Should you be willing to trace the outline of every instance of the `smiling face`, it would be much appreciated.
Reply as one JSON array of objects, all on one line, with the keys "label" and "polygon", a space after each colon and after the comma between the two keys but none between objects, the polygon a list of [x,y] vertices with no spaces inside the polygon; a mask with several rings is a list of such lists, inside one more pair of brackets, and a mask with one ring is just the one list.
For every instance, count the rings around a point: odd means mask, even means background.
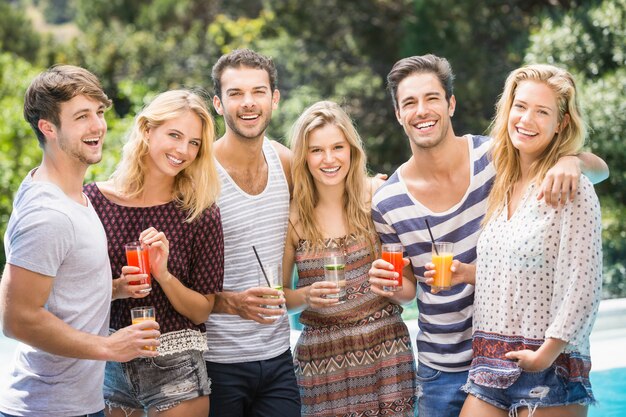
[{"label": "smiling face", "polygon": [[[560,129],[557,99],[555,92],[545,83],[527,80],[519,83],[515,91],[514,98],[508,117],[508,133],[513,145],[520,152],[520,157],[528,163],[531,163],[538,159],[552,141]],[[567,124],[567,119],[563,120]]]},{"label": "smiling face", "polygon": [[451,95],[449,103],[445,97],[445,90],[436,76],[431,73],[415,73],[403,79],[398,85],[397,94],[398,108],[395,115],[403,127],[413,146],[420,148],[432,148],[438,146],[446,136],[453,134],[450,118],[455,108],[455,98]]},{"label": "smiling face", "polygon": [[351,150],[350,145],[342,131],[336,126],[332,124],[327,124],[310,132],[308,136],[308,146],[306,160],[308,168],[318,189],[321,186],[333,186],[344,183],[350,168]]},{"label": "smiling face", "polygon": [[213,102],[217,113],[224,116],[227,134],[232,134],[244,139],[257,139],[263,137],[271,119],[272,110],[276,109],[279,99],[278,90],[271,91],[269,76],[266,70],[244,67],[225,69],[221,76],[222,97],[214,97]]},{"label": "smiling face", "polygon": [[107,131],[107,125],[104,117],[105,105],[99,101],[91,99],[83,95],[79,95],[66,102],[60,103],[59,114],[59,127],[46,120],[39,120],[40,130],[55,138],[59,149],[70,158],[86,166],[100,162],[102,155],[103,140]]},{"label": "smiling face", "polygon": [[149,143],[149,152],[146,161],[148,172],[153,174],[157,173],[172,178],[193,163],[200,149],[202,142],[202,120],[192,111],[186,111],[178,117],[171,119],[156,127],[148,129],[147,136]]}]

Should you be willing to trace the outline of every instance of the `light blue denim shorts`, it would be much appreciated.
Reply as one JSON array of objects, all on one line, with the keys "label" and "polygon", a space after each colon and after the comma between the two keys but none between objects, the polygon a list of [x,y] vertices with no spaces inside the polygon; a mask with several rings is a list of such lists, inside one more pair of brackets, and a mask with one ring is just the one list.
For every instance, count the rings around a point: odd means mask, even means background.
[{"label": "light blue denim shorts", "polygon": [[468,393],[498,408],[511,411],[521,407],[528,407],[532,415],[532,410],[539,408],[561,406],[573,404],[587,405],[595,403],[591,390],[587,390],[581,382],[572,382],[559,375],[553,365],[545,370],[537,372],[529,372],[523,371],[517,380],[509,387],[505,389],[492,388],[479,385],[468,379],[467,383],[462,389]]},{"label": "light blue denim shorts", "polygon": [[197,351],[187,351],[181,353],[171,354],[150,358],[138,358],[126,363],[107,362],[105,370],[104,393],[105,404],[109,407],[141,409],[155,408],[158,412],[172,408],[184,401],[210,394],[210,382],[207,375],[206,365],[201,352]]}]

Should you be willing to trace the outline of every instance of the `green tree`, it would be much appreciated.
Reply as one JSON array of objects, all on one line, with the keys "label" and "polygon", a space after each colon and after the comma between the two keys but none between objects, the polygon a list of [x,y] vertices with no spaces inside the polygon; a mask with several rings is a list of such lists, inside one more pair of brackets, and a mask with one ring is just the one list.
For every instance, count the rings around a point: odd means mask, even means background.
[{"label": "green tree", "polygon": [[[120,0],[109,2],[93,2],[85,0],[77,0],[77,23],[83,34],[72,42],[71,47],[59,58],[79,63],[99,75],[108,94],[113,99],[116,113],[121,116],[132,114],[144,104],[141,94],[179,87],[198,87],[206,84],[214,58],[217,54],[211,41],[207,39],[206,28],[213,19],[212,2],[158,0],[137,2]],[[121,88],[130,82],[139,84],[138,88]]]},{"label": "green tree", "polygon": [[35,62],[38,57],[42,40],[41,36],[33,30],[31,21],[27,17],[23,9],[19,8],[15,5],[5,2],[0,2],[0,52],[10,52],[31,62]]},{"label": "green tree", "polygon": [[74,17],[75,13],[72,0],[44,0],[39,3],[43,3],[43,11],[47,22],[55,24],[60,24],[65,23],[71,21]]}]

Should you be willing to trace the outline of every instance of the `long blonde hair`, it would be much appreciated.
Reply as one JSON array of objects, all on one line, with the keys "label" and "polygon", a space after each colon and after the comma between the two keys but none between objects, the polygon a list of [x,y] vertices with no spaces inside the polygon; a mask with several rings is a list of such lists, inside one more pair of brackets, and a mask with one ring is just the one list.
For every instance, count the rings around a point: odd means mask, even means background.
[{"label": "long blonde hair", "polygon": [[577,154],[582,148],[586,135],[586,127],[578,106],[574,79],[570,73],[555,66],[542,64],[535,64],[526,66],[512,71],[507,78],[503,92],[496,105],[496,114],[491,124],[490,135],[493,139],[492,150],[492,155],[496,173],[495,180],[487,202],[487,212],[483,221],[483,225],[504,207],[505,202],[510,196],[512,185],[521,178],[521,169],[518,150],[513,146],[508,131],[508,119],[518,85],[524,81],[533,81],[543,83],[553,90],[557,99],[557,114],[559,125],[568,114],[569,120],[557,133],[539,158],[531,165],[529,175],[536,182],[542,181],[548,171],[562,156]]},{"label": "long blonde hair", "polygon": [[213,144],[215,140],[215,124],[204,99],[192,91],[182,89],[168,91],[160,94],[137,115],[127,141],[123,148],[122,160],[111,177],[117,189],[121,191],[126,197],[133,198],[139,196],[145,191],[144,187],[149,146],[147,139],[148,130],[155,128],[170,120],[178,117],[189,111],[194,112],[200,119],[202,123],[202,141],[196,159],[175,177],[172,196],[181,209],[188,212],[187,222],[191,222],[215,202],[219,194],[220,184],[213,156]]},{"label": "long blonde hair", "polygon": [[368,180],[366,165],[366,158],[361,139],[351,120],[344,110],[336,103],[329,101],[320,101],[307,108],[300,116],[292,127],[289,143],[293,153],[292,176],[294,185],[293,202],[296,208],[305,238],[315,245],[321,245],[324,238],[315,219],[313,212],[319,200],[319,195],[306,160],[308,149],[309,137],[312,131],[327,125],[332,125],[341,130],[350,146],[350,167],[345,180],[345,186],[343,200],[343,213],[347,223],[348,232],[360,238],[366,238],[370,243],[375,235],[369,205],[364,197]]}]

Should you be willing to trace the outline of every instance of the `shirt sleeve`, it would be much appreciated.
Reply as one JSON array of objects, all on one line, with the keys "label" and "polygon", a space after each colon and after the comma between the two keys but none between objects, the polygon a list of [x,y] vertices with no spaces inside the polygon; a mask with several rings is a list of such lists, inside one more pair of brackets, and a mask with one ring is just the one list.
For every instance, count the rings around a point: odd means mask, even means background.
[{"label": "shirt sleeve", "polygon": [[54,209],[45,207],[37,207],[28,209],[7,231],[7,263],[47,276],[55,277],[59,269],[73,246],[75,239],[73,226],[69,218],[64,214]]},{"label": "shirt sleeve", "polygon": [[376,205],[372,204],[371,212],[371,216],[375,227],[375,229],[379,236],[381,243],[399,243],[400,241],[395,229],[392,224],[388,223],[388,222],[381,213]]},{"label": "shirt sleeve", "polygon": [[561,339],[573,345],[580,345],[588,338],[596,316],[601,296],[602,274],[601,217],[599,202],[592,185],[586,177],[581,176],[580,186],[574,201],[565,205],[562,210],[560,241],[554,280],[551,311],[555,315],[544,337]]},{"label": "shirt sleeve", "polygon": [[195,242],[191,270],[191,275],[193,279],[192,289],[202,294],[211,294],[222,291],[223,287],[224,271],[224,243],[220,212],[218,206],[214,205],[204,212],[197,225],[198,229],[194,235]]}]

